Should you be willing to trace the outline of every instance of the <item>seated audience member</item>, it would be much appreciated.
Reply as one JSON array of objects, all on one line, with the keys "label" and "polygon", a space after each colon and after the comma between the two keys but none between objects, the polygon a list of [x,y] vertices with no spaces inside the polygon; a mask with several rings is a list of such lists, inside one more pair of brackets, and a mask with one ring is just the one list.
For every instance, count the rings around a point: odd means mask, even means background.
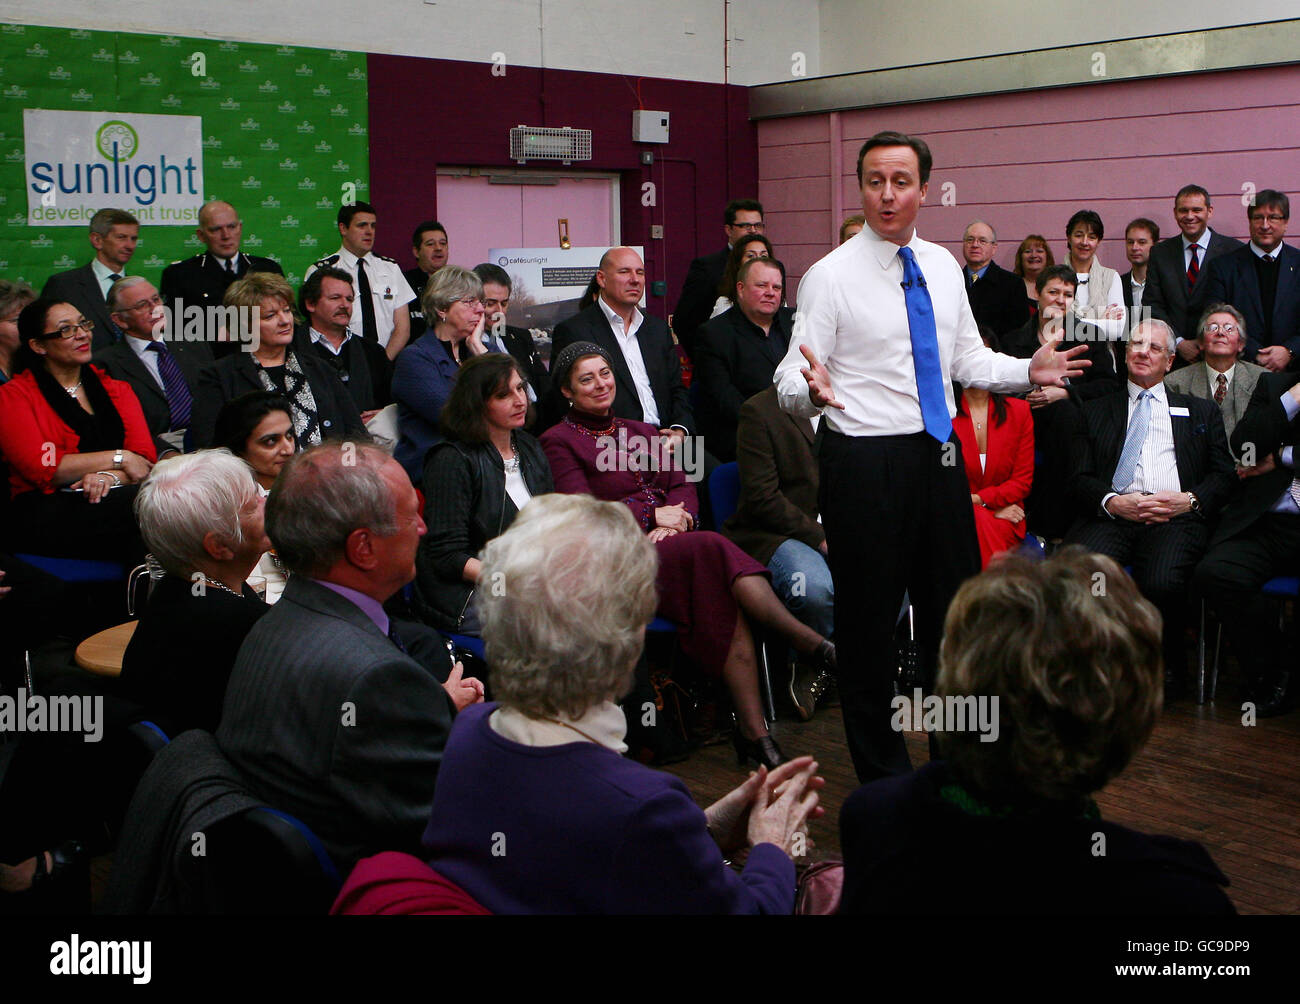
[{"label": "seated audience member", "polygon": [[1212,402],[1171,391],[1162,383],[1175,354],[1174,333],[1164,321],[1140,322],[1130,337],[1127,351],[1128,381],[1125,393],[1096,398],[1083,404],[1075,437],[1071,491],[1081,515],[1067,539],[1133,568],[1132,575],[1145,596],[1159,608],[1164,619],[1165,698],[1174,700],[1184,692],[1186,662],[1187,586],[1209,540],[1209,524],[1226,502],[1233,485],[1233,464],[1220,412]]},{"label": "seated audience member", "polygon": [[[628,691],[656,601],[656,557],[624,506],[553,494],[532,503],[508,532],[487,544],[482,573],[506,584],[482,596],[483,631],[501,702],[470,709],[460,719],[445,752],[424,843],[432,867],[494,913],[646,914],[791,913],[794,901],[793,842],[817,813],[816,763],[805,757],[768,772],[763,768],[718,802],[701,812],[679,780],[623,757],[626,722],[617,702]],[[749,845],[744,872],[730,870],[722,858]],[[509,845],[503,856],[485,836],[503,833]]]},{"label": "seated audience member", "polygon": [[95,257],[86,265],[50,276],[40,293],[42,298],[70,304],[93,324],[93,351],[107,347],[121,336],[110,315],[106,297],[112,284],[126,274],[128,264],[136,250],[139,234],[139,220],[130,213],[119,209],[106,208],[96,211],[89,224],[89,241],[95,251]]},{"label": "seated audience member", "polygon": [[[719,295],[713,306],[709,319],[716,318],[734,306],[736,302],[736,287],[739,280],[739,272],[746,262],[758,258],[775,259],[774,251],[769,240],[763,234],[753,234],[738,241],[729,254],[719,287]],[[702,332],[706,325],[702,325],[696,333]],[[784,296],[780,302],[784,304]]]},{"label": "seated audience member", "polygon": [[742,403],[772,384],[775,368],[784,356],[793,332],[793,309],[783,306],[783,269],[776,259],[760,258],[746,262],[740,269],[734,294],[735,305],[703,326],[696,338],[695,377],[700,383],[698,426],[707,448],[720,463],[736,459],[737,422]]},{"label": "seated audience member", "polygon": [[980,219],[968,224],[963,237],[962,252],[964,259],[963,275],[968,299],[977,324],[991,329],[995,334],[1000,335],[1022,327],[1030,317],[1022,291],[1022,285],[1013,274],[1001,268],[994,259],[999,244],[993,227]]},{"label": "seated audience member", "polygon": [[[295,454],[296,446],[292,421],[292,405],[278,393],[267,391],[252,391],[227,402],[218,414],[214,429],[213,446],[229,450],[250,468],[261,496],[265,499],[286,462]],[[261,555],[253,574],[262,578],[266,585],[264,601],[273,605],[283,593],[287,578],[278,558],[271,549]]]},{"label": "seated audience member", "polygon": [[407,653],[381,605],[413,578],[416,549],[424,528],[413,487],[396,462],[371,444],[330,442],[297,455],[287,464],[266,504],[266,530],[291,576],[281,600],[256,624],[241,647],[229,681],[216,741],[257,797],[299,818],[318,835],[335,863],[346,870],[360,857],[385,849],[415,850],[427,818],[441,755],[457,708],[481,699],[481,685],[454,669],[445,686]]},{"label": "seated audience member", "polygon": [[292,403],[295,440],[300,449],[331,439],[366,436],[360,412],[335,372],[313,354],[294,347],[294,314],[292,289],[282,275],[254,272],[230,285],[225,295],[225,306],[239,308],[241,313],[259,308],[259,331],[241,333],[254,339],[253,351],[237,351],[206,367],[200,375],[192,416],[192,447],[201,449],[212,444],[216,417],[226,402],[251,391],[262,390],[278,392]]},{"label": "seated audience member", "polygon": [[557,491],[625,503],[660,555],[658,615],[676,624],[682,648],[704,672],[725,680],[735,706],[738,725],[733,739],[739,760],[752,759],[773,768],[787,759],[768,732],[759,697],[754,641],[743,612],[782,636],[820,670],[834,672],[834,644],[790,615],[765,579],[766,569],[718,533],[696,530],[698,515],[696,492],[675,455],[661,444],[659,430],[649,424],[617,418],[613,410],[616,387],[609,353],[595,344],[578,342],[563,350],[552,365],[554,382],[572,406],[564,421],[548,430],[541,438]]},{"label": "seated audience member", "polygon": [[1171,372],[1165,379],[1166,387],[1177,392],[1214,401],[1220,407],[1227,435],[1230,439],[1251,398],[1259,378],[1266,370],[1241,358],[1247,339],[1246,323],[1241,313],[1229,304],[1211,304],[1198,325],[1195,337],[1200,348],[1199,362]]},{"label": "seated audience member", "polygon": [[1003,353],[1029,359],[1042,344],[1060,338],[1063,347],[1081,343],[1089,345],[1085,356],[1092,364],[1080,378],[1071,378],[1069,388],[1035,388],[1026,398],[1032,412],[1035,464],[1032,486],[1026,505],[1029,532],[1043,538],[1048,549],[1060,542],[1071,525],[1075,515],[1067,492],[1071,469],[1070,439],[1074,425],[1070,419],[1081,401],[1118,391],[1108,344],[1092,336],[1093,326],[1073,315],[1072,306],[1077,278],[1071,266],[1061,265],[1044,269],[1037,278],[1040,309],[1025,327],[1001,339]]},{"label": "seated audience member", "polygon": [[527,383],[519,361],[502,353],[487,353],[464,363],[441,414],[441,426],[447,438],[432,449],[424,470],[425,521],[428,529],[417,554],[417,595],[431,624],[440,629],[474,635],[479,634],[479,619],[472,603],[482,564],[478,556],[486,543],[506,530],[520,512],[536,496],[554,491],[550,468],[539,442],[522,429],[528,414]]},{"label": "seated audience member", "polygon": [[354,295],[351,275],[342,269],[329,266],[311,272],[299,290],[300,311],[307,318],[306,343],[317,357],[334,371],[344,385],[364,421],[391,402],[392,364],[382,346],[350,331]]},{"label": "seated audience member", "polygon": [[[982,567],[987,568],[994,555],[1016,548],[1026,538],[1026,507],[1034,472],[1034,427],[1030,406],[1025,401],[971,386],[956,393],[957,413],[953,420],[954,429],[959,438],[973,506]],[[984,344],[995,351],[1000,350],[996,339],[986,327],[981,332]]]},{"label": "seated audience member", "polygon": [[252,627],[269,609],[245,582],[269,545],[263,529],[263,499],[247,465],[224,450],[205,450],[158,466],[140,487],[135,506],[145,546],[168,574],[151,585],[148,601],[123,657],[120,681],[123,694],[143,706],[148,716],[171,737],[192,728],[215,731],[219,722],[228,679],[240,646]]},{"label": "seated audience member", "polygon": [[1300,458],[1295,449],[1300,442],[1300,389],[1295,372],[1260,375],[1249,405],[1232,435],[1231,450],[1238,459],[1241,488],[1222,516],[1205,556],[1196,569],[1193,581],[1195,595],[1204,597],[1223,625],[1241,667],[1244,683],[1243,699],[1254,703],[1257,716],[1270,718],[1294,707],[1297,674],[1294,669],[1294,643],[1280,631],[1280,600],[1261,594],[1262,585],[1278,575],[1293,575],[1300,560],[1300,482],[1296,481]]},{"label": "seated audience member", "polygon": [[1284,192],[1262,189],[1247,210],[1251,240],[1249,244],[1213,259],[1203,280],[1197,283],[1190,306],[1193,313],[1214,302],[1230,303],[1245,317],[1247,330],[1247,342],[1243,358],[1276,373],[1289,368],[1300,351],[1300,251],[1283,242],[1289,221],[1289,198]]},{"label": "seated audience member", "polygon": [[22,309],[37,298],[31,286],[24,282],[12,282],[0,279],[0,385],[6,383],[13,375],[14,360],[20,344],[17,321]]},{"label": "seated audience member", "polygon": [[1013,272],[1024,279],[1025,295],[1031,321],[1037,312],[1038,304],[1037,278],[1042,271],[1055,265],[1054,258],[1045,238],[1037,234],[1030,234],[1022,241],[1017,250]]},{"label": "seated audience member", "polygon": [[485,319],[482,282],[473,271],[447,264],[431,276],[423,294],[424,310],[430,334],[400,354],[395,363],[392,390],[398,409],[399,441],[393,454],[405,470],[413,484],[421,482],[428,450],[442,439],[438,431],[440,417],[460,365],[468,359],[488,351],[483,341]]},{"label": "seated audience member", "polygon": [[1068,250],[1067,262],[1077,275],[1077,286],[1073,306],[1074,315],[1091,321],[1102,333],[1104,340],[1111,341],[1123,338],[1125,314],[1122,286],[1118,272],[1102,265],[1096,258],[1096,251],[1104,236],[1104,226],[1099,215],[1091,210],[1080,210],[1070,218],[1066,230]]},{"label": "seated audience member", "polygon": [[137,276],[128,276],[114,283],[108,294],[108,304],[114,320],[125,337],[95,354],[94,361],[111,376],[130,385],[141,405],[159,457],[183,450],[184,434],[190,422],[194,392],[200,370],[214,360],[209,346],[202,342],[187,342],[180,339],[180,328],[168,330],[169,319],[160,294],[148,281]]},{"label": "seated audience member", "polygon": [[1044,563],[1013,557],[964,582],[947,612],[936,694],[951,703],[964,702],[973,721],[977,702],[990,702],[991,731],[952,724],[937,733],[940,758],[911,773],[885,778],[858,789],[844,804],[840,819],[844,864],[842,913],[987,915],[1230,914],[1236,912],[1221,887],[1229,883],[1199,843],[1149,835],[1103,820],[1091,796],[1124,770],[1150,737],[1160,711],[1160,617],[1114,561],[1070,547]]},{"label": "seated audience member", "polygon": [[[691,261],[672,315],[678,342],[687,355],[693,358],[695,335],[710,316],[711,306],[715,301],[730,252],[739,240],[753,234],[762,234],[765,229],[763,207],[758,201],[750,199],[738,199],[730,202],[724,210],[724,231],[728,247],[711,254],[698,257]],[[576,340],[593,340],[579,336]]]},{"label": "seated audience member", "polygon": [[839,244],[843,244],[852,237],[860,233],[865,225],[865,216],[859,214],[847,217],[841,225],[839,232]]},{"label": "seated audience member", "polygon": [[[751,557],[767,566],[772,575],[772,587],[791,613],[810,628],[828,639],[834,632],[834,588],[826,557],[826,535],[818,517],[819,468],[813,450],[815,435],[813,421],[781,410],[775,387],[770,384],[740,407],[736,454],[741,490],[736,510],[722,528],[722,533]],[[801,718],[811,720],[819,698],[835,684],[831,676],[796,659],[791,669],[790,696]]]},{"label": "seated audience member", "polygon": [[149,473],[157,454],[137,398],[127,384],[113,380],[91,364],[92,325],[73,304],[39,298],[23,309],[17,322],[22,345],[15,360],[15,377],[0,387],[0,451],[8,465],[10,497],[9,531],[25,552],[76,558],[107,558],[136,564],[144,554],[131,508],[137,484]]},{"label": "seated audience member", "polygon": [[529,329],[507,325],[506,318],[512,292],[511,276],[500,266],[490,263],[481,263],[472,270],[482,281],[485,318],[484,343],[489,351],[506,353],[515,358],[525,375],[529,402],[540,401],[549,389],[549,375]]}]

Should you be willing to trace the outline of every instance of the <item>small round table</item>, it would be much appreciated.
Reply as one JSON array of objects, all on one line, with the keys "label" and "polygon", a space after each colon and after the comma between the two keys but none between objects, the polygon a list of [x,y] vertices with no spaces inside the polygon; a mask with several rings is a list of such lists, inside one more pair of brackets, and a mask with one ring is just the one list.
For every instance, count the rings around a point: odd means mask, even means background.
[{"label": "small round table", "polygon": [[96,675],[115,677],[121,674],[124,653],[138,625],[137,619],[104,630],[85,639],[76,647],[75,660],[78,666]]}]

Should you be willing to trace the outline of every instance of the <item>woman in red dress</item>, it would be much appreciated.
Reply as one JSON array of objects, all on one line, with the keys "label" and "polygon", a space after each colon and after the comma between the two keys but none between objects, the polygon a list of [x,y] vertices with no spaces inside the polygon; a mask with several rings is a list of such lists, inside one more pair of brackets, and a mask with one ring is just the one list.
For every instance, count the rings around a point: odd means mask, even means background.
[{"label": "woman in red dress", "polygon": [[969,387],[960,393],[953,427],[959,438],[971,493],[982,566],[987,567],[993,555],[1016,548],[1026,537],[1025,501],[1030,491],[1034,468],[1034,439],[1032,414],[1027,401]]},{"label": "woman in red dress", "polygon": [[658,615],[676,624],[683,649],[704,671],[724,678],[736,709],[738,724],[735,740],[737,754],[774,768],[786,759],[768,732],[759,695],[754,641],[742,612],[786,638],[793,648],[822,670],[834,671],[834,644],[793,618],[771,588],[765,568],[719,534],[697,531],[698,503],[694,485],[686,479],[682,463],[662,447],[658,428],[612,415],[615,381],[608,352],[593,343],[576,343],[563,350],[552,366],[553,379],[572,406],[564,420],[541,436],[557,492],[586,493],[606,501],[624,501],[656,547],[660,558]]}]

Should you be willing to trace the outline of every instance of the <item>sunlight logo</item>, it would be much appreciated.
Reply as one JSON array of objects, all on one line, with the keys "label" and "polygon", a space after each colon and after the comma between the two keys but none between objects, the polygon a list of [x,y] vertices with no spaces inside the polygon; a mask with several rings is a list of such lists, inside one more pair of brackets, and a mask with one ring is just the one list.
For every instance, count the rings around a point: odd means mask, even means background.
[{"label": "sunlight logo", "polygon": [[122,160],[128,160],[135,156],[139,146],[139,138],[134,128],[124,121],[112,120],[102,125],[96,133],[96,146],[101,155],[108,159],[118,157]]}]

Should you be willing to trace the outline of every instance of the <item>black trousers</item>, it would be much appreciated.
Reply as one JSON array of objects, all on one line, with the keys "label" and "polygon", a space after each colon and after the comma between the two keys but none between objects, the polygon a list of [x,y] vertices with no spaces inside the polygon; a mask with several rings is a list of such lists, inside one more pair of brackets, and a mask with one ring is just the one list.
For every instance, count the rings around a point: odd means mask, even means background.
[{"label": "black trousers", "polygon": [[820,506],[828,542],[828,561],[834,582],[838,683],[849,750],[860,782],[911,770],[903,736],[889,725],[897,661],[894,632],[905,590],[911,596],[924,677],[932,683],[944,616],[961,582],[980,571],[980,557],[967,479],[957,436],[942,445],[925,433],[904,436],[848,437],[826,429],[820,445]]},{"label": "black trousers", "polygon": [[1066,541],[1112,558],[1120,564],[1132,567],[1132,576],[1143,595],[1159,609],[1162,615],[1165,672],[1181,679],[1187,668],[1185,633],[1188,625],[1189,587],[1197,563],[1205,552],[1208,540],[1208,526],[1201,516],[1188,513],[1161,524],[1144,524],[1106,517],[1097,518],[1072,530]]},{"label": "black trousers", "polygon": [[1263,584],[1277,575],[1293,575],[1300,571],[1300,516],[1283,513],[1264,513],[1243,531],[1212,546],[1194,572],[1194,592],[1205,599],[1223,625],[1249,685],[1273,679],[1279,671],[1295,669],[1294,649],[1288,650],[1278,626],[1279,601],[1259,594]]}]

